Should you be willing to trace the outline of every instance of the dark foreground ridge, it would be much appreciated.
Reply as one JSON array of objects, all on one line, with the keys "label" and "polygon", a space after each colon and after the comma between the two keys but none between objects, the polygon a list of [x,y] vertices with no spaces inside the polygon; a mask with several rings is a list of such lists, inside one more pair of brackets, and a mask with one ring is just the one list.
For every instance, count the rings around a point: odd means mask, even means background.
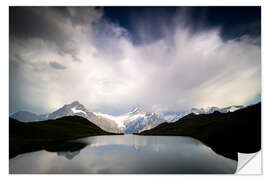
[{"label": "dark foreground ridge", "polygon": [[240,110],[233,112],[225,113],[221,113],[216,111],[211,114],[202,114],[200,115],[190,114],[184,117],[173,123],[163,123],[156,127],[152,129],[144,131],[137,135],[158,135],[189,136],[197,139],[204,143],[210,147],[216,152],[224,156],[232,159],[237,160],[237,152],[246,153],[253,153],[259,151],[261,148],[261,103],[250,106]]},{"label": "dark foreground ridge", "polygon": [[57,119],[37,122],[32,122],[26,123],[18,121],[12,118],[9,118],[9,158],[15,157],[17,155],[23,153],[35,151],[44,149],[51,150],[57,147],[61,146],[61,149],[66,148],[68,149],[70,145],[66,141],[75,139],[89,136],[104,135],[118,135],[116,134],[107,132],[103,130],[83,117],[77,116],[68,116]]}]

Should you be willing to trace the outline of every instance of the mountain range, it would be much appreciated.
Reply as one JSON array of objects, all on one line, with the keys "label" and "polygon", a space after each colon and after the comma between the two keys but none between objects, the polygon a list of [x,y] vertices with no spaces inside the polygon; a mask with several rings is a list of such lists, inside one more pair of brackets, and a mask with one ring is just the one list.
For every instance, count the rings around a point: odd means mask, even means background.
[{"label": "mountain range", "polygon": [[202,108],[193,108],[189,110],[180,112],[145,112],[140,106],[133,108],[130,112],[122,114],[118,116],[114,116],[97,111],[91,111],[85,108],[86,107],[77,101],[75,101],[70,104],[67,104],[56,110],[51,113],[46,114],[38,115],[34,113],[26,111],[20,111],[13,114],[10,117],[23,122],[31,122],[47,120],[51,120],[67,116],[73,116],[75,115],[83,117],[87,119],[91,122],[95,124],[104,130],[109,132],[120,133],[124,132],[128,134],[133,133],[138,133],[155,127],[162,123],[167,122],[174,122],[187,115],[191,113],[198,114],[210,114],[216,111],[223,113],[232,112],[236,110],[244,108],[244,106],[231,106],[223,108],[214,107]]}]

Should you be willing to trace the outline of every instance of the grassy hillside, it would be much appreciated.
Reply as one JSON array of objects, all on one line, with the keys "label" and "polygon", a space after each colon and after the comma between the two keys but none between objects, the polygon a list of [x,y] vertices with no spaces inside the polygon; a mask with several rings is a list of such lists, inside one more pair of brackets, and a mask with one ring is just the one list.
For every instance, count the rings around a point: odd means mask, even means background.
[{"label": "grassy hillside", "polygon": [[70,140],[83,137],[99,135],[111,135],[115,133],[110,133],[103,130],[83,117],[77,116],[67,116],[54,120],[50,120],[38,122],[30,122],[28,123],[20,122],[12,118],[9,119],[9,146],[10,158],[22,153],[34,151],[54,147],[59,144],[66,144],[64,141]]},{"label": "grassy hillside", "polygon": [[227,113],[223,113],[215,112],[211,114],[202,114],[200,115],[190,114],[173,123],[164,123],[152,129],[141,132],[139,135],[165,135],[188,136],[193,137],[197,139],[211,147],[216,152],[232,159],[237,159],[237,152],[248,153],[253,153],[259,151],[261,148],[261,103],[250,106],[240,110],[233,112]]}]

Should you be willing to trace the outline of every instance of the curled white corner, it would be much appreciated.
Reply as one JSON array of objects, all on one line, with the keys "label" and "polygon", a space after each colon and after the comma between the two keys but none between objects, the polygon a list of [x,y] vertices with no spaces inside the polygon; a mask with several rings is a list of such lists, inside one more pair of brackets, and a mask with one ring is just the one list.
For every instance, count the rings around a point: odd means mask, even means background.
[{"label": "curled white corner", "polygon": [[[252,160],[257,154],[261,154],[261,152],[257,152],[255,153],[248,153],[250,154],[242,153],[238,153],[238,162],[237,167],[236,174],[260,174],[261,172],[261,165],[259,168],[259,170],[254,173],[250,173],[245,171],[242,171]],[[261,155],[259,158],[255,158],[258,160],[256,161],[260,161],[259,163],[260,166],[261,161]],[[253,172],[254,172],[254,170],[250,170]]]}]

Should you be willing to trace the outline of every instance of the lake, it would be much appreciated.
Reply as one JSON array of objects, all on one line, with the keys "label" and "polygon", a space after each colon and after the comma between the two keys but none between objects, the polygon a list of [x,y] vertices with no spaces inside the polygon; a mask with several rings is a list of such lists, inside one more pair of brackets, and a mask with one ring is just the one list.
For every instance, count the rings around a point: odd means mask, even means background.
[{"label": "lake", "polygon": [[44,173],[55,174],[68,173],[83,174],[87,173],[110,174],[150,174],[179,174],[230,173],[235,173],[237,166],[237,161],[229,159],[217,154],[210,148],[194,138],[177,136],[149,136],[127,135],[116,135],[112,136],[95,136],[79,139],[72,142],[76,142],[86,144],[82,149],[71,152],[69,151],[50,152],[43,150],[19,155],[9,160],[9,165],[10,173],[18,174],[35,174]]}]

